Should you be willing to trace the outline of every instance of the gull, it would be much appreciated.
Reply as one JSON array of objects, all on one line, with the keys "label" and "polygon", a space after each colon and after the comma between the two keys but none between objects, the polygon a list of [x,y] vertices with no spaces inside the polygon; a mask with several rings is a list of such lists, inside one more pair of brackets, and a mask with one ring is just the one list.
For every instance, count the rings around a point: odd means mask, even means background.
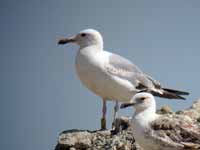
[{"label": "gull", "polygon": [[116,118],[116,114],[119,108],[118,102],[129,102],[133,95],[139,92],[144,91],[148,91],[154,95],[166,98],[173,99],[185,99],[180,95],[187,95],[190,93],[169,89],[163,88],[158,81],[155,80],[151,77],[143,73],[138,67],[128,60],[119,55],[109,52],[104,50],[103,43],[103,38],[101,34],[97,30],[91,29],[85,29],[77,34],[68,38],[63,38],[58,41],[58,44],[74,43],[78,45],[79,49],[77,53],[75,62],[76,70],[77,74],[81,81],[86,87],[97,95],[101,97],[103,102],[101,124],[101,128],[106,130],[106,101],[111,100],[116,102],[114,109],[114,119]]},{"label": "gull", "polygon": [[[137,143],[145,150],[187,150],[192,150],[199,149],[200,147],[200,131],[196,131],[200,129],[199,128],[198,126],[194,127],[194,122],[190,121],[186,116],[179,116],[179,118],[161,117],[163,115],[160,115],[156,114],[156,103],[154,98],[152,94],[144,92],[140,92],[142,93],[137,93],[132,99],[130,103],[123,103],[120,108],[125,108],[129,106],[133,106],[135,108],[135,112],[132,118],[131,123],[131,124],[133,135]],[[191,130],[196,128],[197,130]]]}]

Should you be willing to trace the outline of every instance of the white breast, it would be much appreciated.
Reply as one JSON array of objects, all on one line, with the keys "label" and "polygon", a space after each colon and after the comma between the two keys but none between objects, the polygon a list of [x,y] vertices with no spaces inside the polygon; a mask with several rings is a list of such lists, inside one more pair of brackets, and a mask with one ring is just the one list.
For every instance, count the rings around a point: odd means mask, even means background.
[{"label": "white breast", "polygon": [[[147,149],[156,150],[160,150],[159,145],[157,145],[157,144],[152,137],[153,131],[149,125],[150,121],[151,122],[150,120],[154,120],[158,117],[157,115],[153,115],[152,118],[150,115],[148,116],[146,116],[146,118],[141,115],[143,114],[135,116],[132,120],[132,123],[133,135],[136,141],[140,146],[146,150]],[[152,114],[150,113],[148,114]],[[149,117],[150,116],[150,119]]]},{"label": "white breast", "polygon": [[127,81],[121,81],[123,80],[118,78],[110,75],[104,70],[104,66],[108,61],[109,53],[103,52],[104,51],[98,52],[94,52],[89,48],[79,51],[76,57],[76,70],[79,77],[81,81],[86,87],[92,91],[97,95],[108,100],[116,100],[124,102],[125,101],[129,101],[133,94],[131,91],[132,85]]}]

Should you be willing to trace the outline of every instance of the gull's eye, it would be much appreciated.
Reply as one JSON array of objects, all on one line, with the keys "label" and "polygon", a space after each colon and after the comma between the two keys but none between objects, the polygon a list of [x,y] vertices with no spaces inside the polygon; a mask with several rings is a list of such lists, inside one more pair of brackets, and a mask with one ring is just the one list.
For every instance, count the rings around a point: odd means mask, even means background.
[{"label": "gull's eye", "polygon": [[82,33],[81,36],[84,37],[87,35],[84,33]]},{"label": "gull's eye", "polygon": [[146,98],[145,97],[141,97],[140,100],[144,101]]}]

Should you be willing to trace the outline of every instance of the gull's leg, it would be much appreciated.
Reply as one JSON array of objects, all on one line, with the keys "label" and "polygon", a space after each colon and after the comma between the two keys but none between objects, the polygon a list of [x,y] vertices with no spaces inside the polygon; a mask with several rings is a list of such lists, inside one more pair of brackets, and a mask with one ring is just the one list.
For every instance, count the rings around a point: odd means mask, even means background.
[{"label": "gull's leg", "polygon": [[114,109],[114,113],[112,126],[114,127],[115,125],[115,121],[118,114],[119,106],[119,102],[117,100],[115,103]]},{"label": "gull's leg", "polygon": [[114,122],[118,114],[119,106],[119,102],[117,101],[115,102],[114,111],[114,120],[113,118]]},{"label": "gull's leg", "polygon": [[103,99],[103,103],[102,112],[101,125],[101,129],[104,130],[106,129],[106,112],[107,110],[106,105],[106,101],[107,100]]}]

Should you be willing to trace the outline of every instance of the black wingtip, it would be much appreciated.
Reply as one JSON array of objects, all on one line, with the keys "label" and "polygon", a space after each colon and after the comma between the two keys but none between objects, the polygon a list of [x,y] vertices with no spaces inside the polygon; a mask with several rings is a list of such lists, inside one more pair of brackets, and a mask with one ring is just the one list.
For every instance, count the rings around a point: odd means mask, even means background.
[{"label": "black wingtip", "polygon": [[167,88],[164,88],[162,89],[171,93],[174,93],[178,95],[189,95],[190,93],[189,92],[176,90],[171,89]]},{"label": "black wingtip", "polygon": [[186,98],[179,95],[177,95],[177,99],[182,100],[186,100]]},{"label": "black wingtip", "polygon": [[167,90],[162,89],[161,93],[156,91],[150,91],[150,92],[152,95],[164,98],[170,99],[185,100],[186,100],[186,98],[175,93],[167,91]]}]

